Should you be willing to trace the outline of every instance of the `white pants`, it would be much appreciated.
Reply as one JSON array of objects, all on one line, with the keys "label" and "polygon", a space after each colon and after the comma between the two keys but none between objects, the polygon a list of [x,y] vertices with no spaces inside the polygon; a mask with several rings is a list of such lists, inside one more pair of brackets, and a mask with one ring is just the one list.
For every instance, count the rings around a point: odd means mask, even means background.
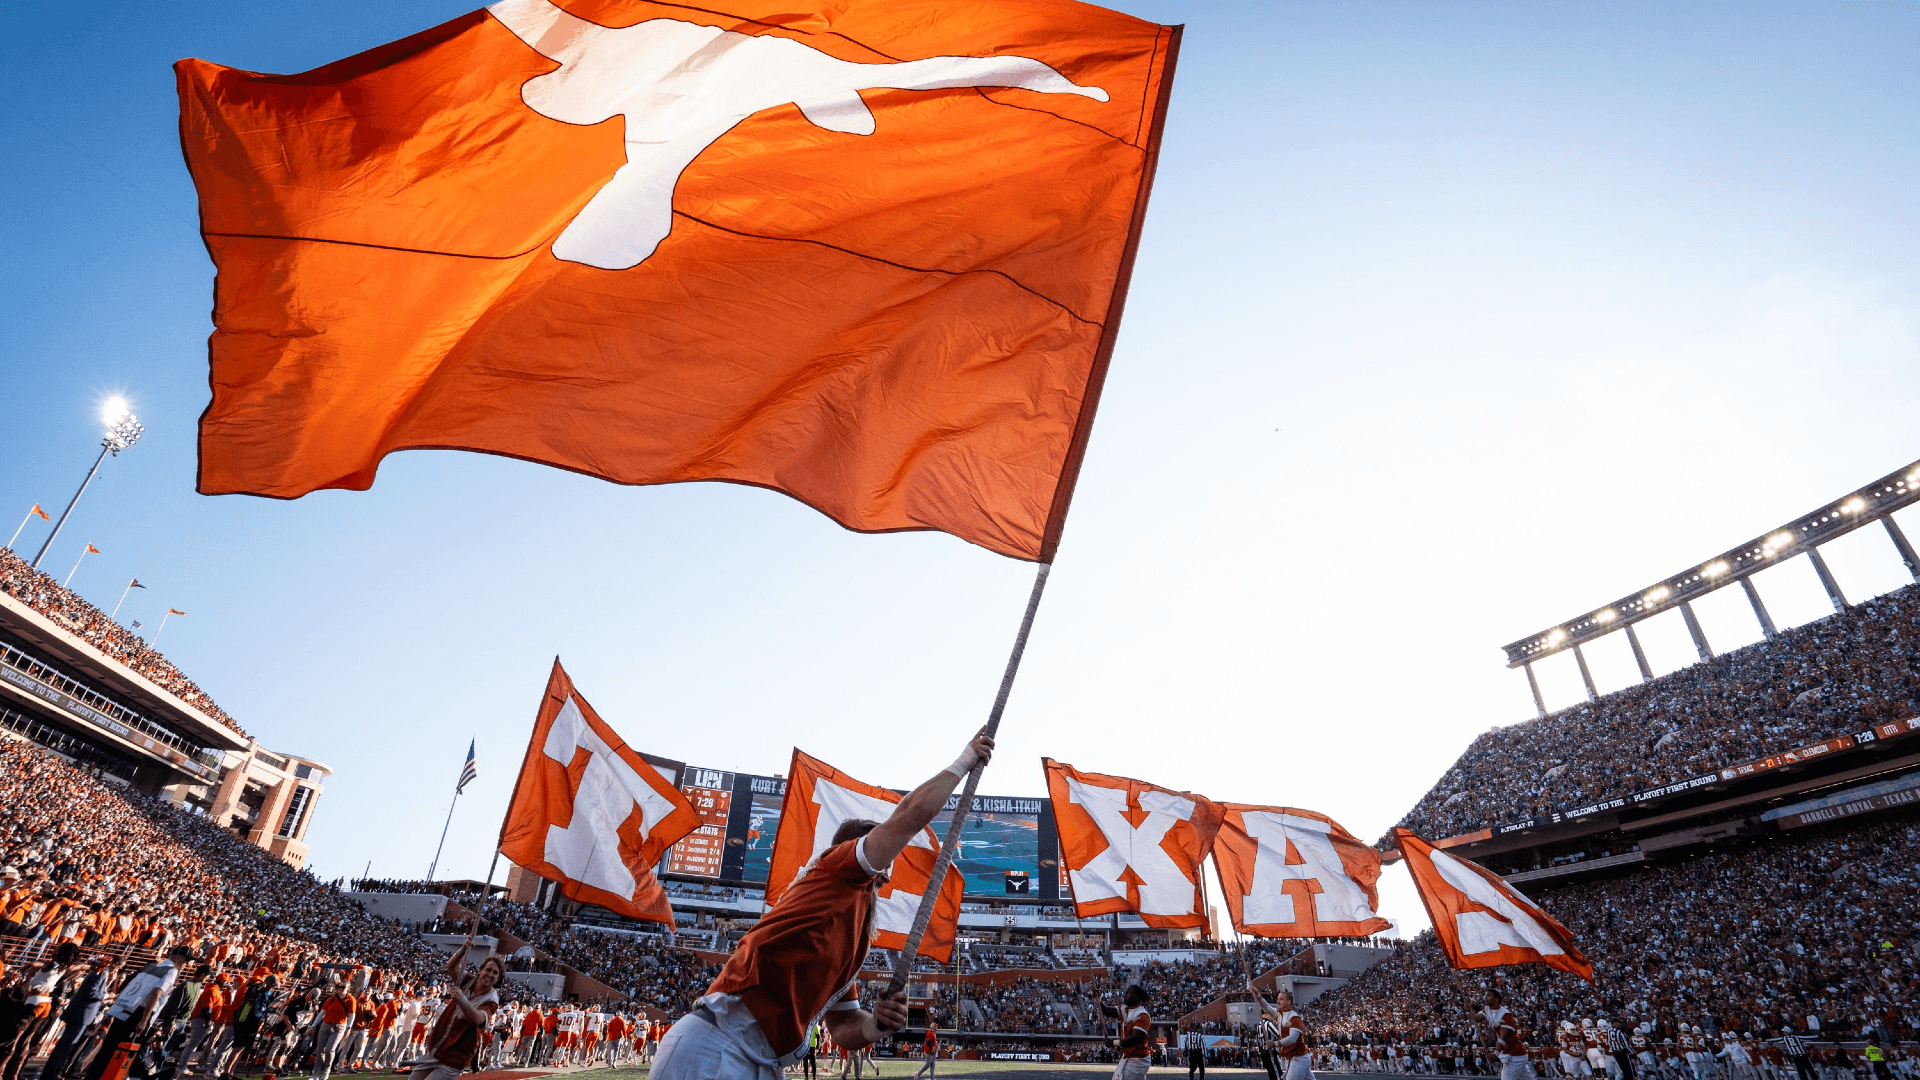
[{"label": "white pants", "polygon": [[1314,1080],[1309,1057],[1304,1053],[1289,1059],[1283,1058],[1285,1064],[1281,1080]]},{"label": "white pants", "polygon": [[1113,1080],[1140,1080],[1148,1075],[1149,1059],[1145,1057],[1120,1058],[1112,1075]]},{"label": "white pants", "polygon": [[1501,1055],[1502,1061],[1499,1075],[1501,1080],[1534,1080],[1534,1074],[1530,1062],[1525,1055]]},{"label": "white pants", "polygon": [[781,1068],[752,1056],[748,1049],[709,1020],[705,1011],[697,1009],[676,1021],[661,1040],[649,1074],[650,1080],[784,1080]]}]

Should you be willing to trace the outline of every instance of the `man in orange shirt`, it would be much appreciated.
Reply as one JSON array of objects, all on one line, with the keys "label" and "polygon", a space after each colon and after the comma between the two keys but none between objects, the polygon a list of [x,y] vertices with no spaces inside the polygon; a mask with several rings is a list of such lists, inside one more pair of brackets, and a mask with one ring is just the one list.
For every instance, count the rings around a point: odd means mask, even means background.
[{"label": "man in orange shirt", "polygon": [[519,1044],[516,1053],[522,1065],[531,1065],[536,1063],[539,1043],[543,1030],[544,1017],[541,1009],[537,1005],[529,1008],[520,1025]]},{"label": "man in orange shirt", "polygon": [[1124,995],[1122,1009],[1103,1004],[1099,1008],[1104,1015],[1118,1017],[1121,1021],[1120,1036],[1116,1042],[1120,1057],[1113,1074],[1114,1080],[1138,1080],[1147,1074],[1153,1047],[1150,1037],[1151,1025],[1150,1013],[1147,1007],[1148,994],[1142,986],[1136,984],[1128,987]]},{"label": "man in orange shirt", "polygon": [[782,1080],[784,1068],[805,1056],[810,1026],[824,1019],[833,1040],[852,1053],[903,1027],[908,1019],[904,992],[881,998],[871,1012],[860,1007],[857,977],[871,937],[876,889],[887,879],[894,860],[944,808],[945,800],[976,765],[990,758],[994,740],[983,731],[974,737],[953,764],[930,778],[896,804],[885,822],[850,820],[839,825],[829,847],[804,868],[770,910],[746,934],[704,996],[665,1034],[649,1080],[690,1080],[717,1075],[744,1080]]},{"label": "man in orange shirt", "polygon": [[202,1063],[210,1063],[212,1058],[212,1044],[207,1042],[216,1025],[215,1015],[225,1002],[225,995],[221,986],[217,967],[203,968],[203,979],[200,991],[190,1011],[189,1033],[174,1062],[176,1075],[185,1075],[196,1052],[205,1051],[202,1055]]},{"label": "man in orange shirt", "polygon": [[312,1076],[313,1080],[328,1080],[335,1063],[335,1058],[360,1006],[354,995],[348,992],[336,975],[329,993],[321,1003],[320,1028],[316,1037]]}]

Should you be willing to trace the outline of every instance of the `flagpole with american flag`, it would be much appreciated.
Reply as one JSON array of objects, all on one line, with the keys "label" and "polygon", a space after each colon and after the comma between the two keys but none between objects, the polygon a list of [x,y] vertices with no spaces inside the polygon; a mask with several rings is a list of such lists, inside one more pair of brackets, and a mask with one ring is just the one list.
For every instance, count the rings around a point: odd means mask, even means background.
[{"label": "flagpole with american flag", "polygon": [[450,803],[449,810],[440,840],[426,878],[428,882],[433,881],[439,859],[442,853],[454,808],[465,787],[477,777],[476,742],[470,738],[470,746],[457,781],[453,799]]}]

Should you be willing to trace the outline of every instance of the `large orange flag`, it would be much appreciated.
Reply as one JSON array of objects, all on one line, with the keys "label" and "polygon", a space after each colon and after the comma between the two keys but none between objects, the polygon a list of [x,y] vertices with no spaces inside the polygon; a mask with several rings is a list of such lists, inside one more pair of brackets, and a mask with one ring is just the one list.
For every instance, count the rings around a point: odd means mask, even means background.
[{"label": "large orange flag", "polygon": [[1325,815],[1301,809],[1228,803],[1212,850],[1232,923],[1239,932],[1266,937],[1363,937],[1388,929],[1392,923],[1377,915],[1380,854]]},{"label": "large orange flag", "polygon": [[669,899],[652,871],[667,848],[699,826],[699,816],[684,793],[613,731],[581,696],[556,658],[500,835],[499,851],[514,863],[559,884],[563,895],[625,916],[673,924]]},{"label": "large orange flag", "polygon": [[1577,946],[1570,931],[1499,876],[1482,867],[1437,848],[1405,828],[1395,828],[1396,841],[1451,966],[1457,969],[1473,969],[1535,962],[1592,980],[1594,970]]},{"label": "large orange flag", "polygon": [[1081,771],[1046,757],[1042,764],[1057,825],[1060,850],[1078,916],[1135,911],[1149,927],[1205,927],[1207,919],[1200,878],[1202,864],[1212,848],[1221,820],[1221,806],[1201,796],[1123,777]]},{"label": "large orange flag", "polygon": [[217,268],[210,403],[201,421],[199,491],[295,497],[320,488],[367,489],[383,456],[401,449],[460,448],[534,460],[632,485],[718,479],[783,490],[857,531],[941,529],[1008,556],[1047,560],[1057,543],[1117,330],[1155,162],[1179,31],[1066,0],[715,0],[728,10],[629,0],[505,0],[411,37],[297,76],[263,75],[190,59],[177,64],[183,148],[200,197],[202,232]]},{"label": "large orange flag", "polygon": [[[903,797],[898,793],[862,782],[795,748],[765,890],[766,903],[770,908],[796,879],[802,869],[827,850],[836,829],[848,819],[885,820]],[[883,948],[903,950],[940,849],[934,830],[927,828],[894,860],[889,881],[875,892],[873,944]],[[951,960],[965,881],[958,867],[951,867],[943,880],[941,892],[918,952],[942,963]]]}]

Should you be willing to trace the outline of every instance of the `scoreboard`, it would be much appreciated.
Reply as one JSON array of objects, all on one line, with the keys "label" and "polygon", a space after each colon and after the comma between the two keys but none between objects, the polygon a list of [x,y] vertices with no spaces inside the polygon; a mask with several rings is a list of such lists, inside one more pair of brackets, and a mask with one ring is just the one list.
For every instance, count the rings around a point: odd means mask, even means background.
[{"label": "scoreboard", "polygon": [[[786,789],[785,779],[689,766],[679,771],[680,787],[699,814],[699,828],[671,847],[663,868],[670,875],[728,884],[757,885],[766,883]],[[956,860],[967,893],[1030,896],[1045,902],[1067,895],[1050,805],[1046,799],[976,796]],[[932,825],[936,835],[943,836],[959,799],[954,795]]]},{"label": "scoreboard", "polygon": [[735,777],[734,773],[698,768],[687,768],[682,775],[681,790],[687,795],[699,817],[701,825],[671,848],[667,869],[669,873],[714,879],[722,877]]}]

